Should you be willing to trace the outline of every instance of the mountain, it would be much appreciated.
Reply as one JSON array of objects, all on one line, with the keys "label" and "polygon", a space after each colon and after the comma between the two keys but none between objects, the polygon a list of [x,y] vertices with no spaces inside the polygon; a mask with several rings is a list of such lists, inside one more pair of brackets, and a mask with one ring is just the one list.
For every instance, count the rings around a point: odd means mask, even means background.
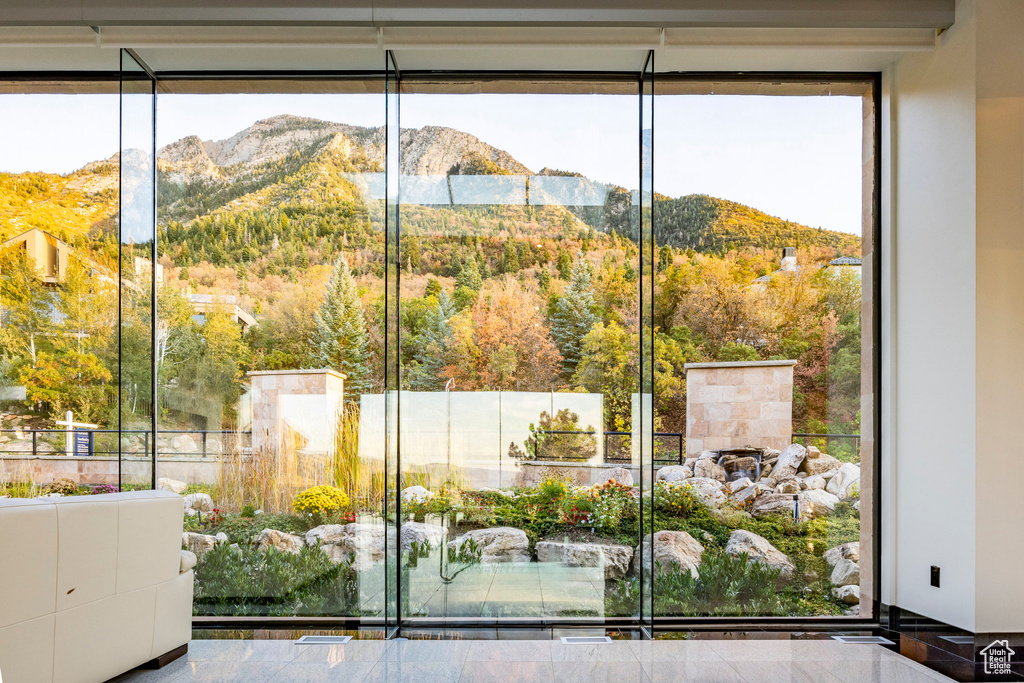
[{"label": "mountain", "polygon": [[[225,140],[204,140],[192,135],[162,147],[157,154],[159,210],[162,252],[183,265],[209,260],[216,264],[280,261],[283,269],[333,261],[338,251],[353,245],[382,256],[381,239],[385,130],[280,114],[255,123]],[[577,173],[546,168],[535,173],[509,154],[465,132],[437,126],[400,131],[402,176],[434,177],[422,205],[402,205],[403,235],[439,239],[453,235],[473,235],[503,242],[510,237],[538,235],[557,241],[612,233],[636,238],[636,213],[629,189],[597,183]],[[109,242],[116,230],[118,155],[67,174],[0,174],[0,239],[37,225],[81,246],[100,237]],[[724,199],[695,195],[677,198],[655,196],[655,225],[657,242],[698,251],[825,245],[847,254],[859,252],[859,237],[797,224]],[[507,175],[551,177],[530,182],[530,203],[450,206],[455,176]]]}]

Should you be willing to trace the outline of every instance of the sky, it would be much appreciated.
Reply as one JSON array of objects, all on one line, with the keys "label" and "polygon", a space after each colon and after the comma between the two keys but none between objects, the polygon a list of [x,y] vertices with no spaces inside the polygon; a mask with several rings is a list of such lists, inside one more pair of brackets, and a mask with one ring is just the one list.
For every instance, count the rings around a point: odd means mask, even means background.
[{"label": "sky", "polygon": [[[861,100],[854,97],[784,97],[708,95],[658,96],[655,106],[655,190],[670,196],[700,193],[737,201],[779,217],[816,227],[859,233],[861,229]],[[442,125],[471,133],[492,146],[505,150],[533,171],[548,167],[579,172],[593,179],[633,188],[637,186],[638,97],[623,95],[462,95],[404,94],[401,101],[402,128]],[[0,170],[15,172],[34,170],[65,173],[113,154],[118,148],[118,100],[116,95],[0,95],[0,130],[21,132],[0,138]],[[226,139],[259,119],[285,113],[365,126],[380,126],[384,117],[382,95],[194,95],[166,94],[158,96],[157,141],[160,146],[194,133],[207,140]],[[132,138],[144,137],[146,130],[131,130]]]}]

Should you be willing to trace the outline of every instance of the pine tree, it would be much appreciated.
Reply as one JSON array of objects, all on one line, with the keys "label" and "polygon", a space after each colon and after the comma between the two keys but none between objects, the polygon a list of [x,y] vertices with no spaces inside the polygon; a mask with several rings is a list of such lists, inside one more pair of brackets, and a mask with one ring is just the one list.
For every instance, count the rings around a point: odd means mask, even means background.
[{"label": "pine tree", "polygon": [[558,300],[551,322],[551,333],[563,357],[563,370],[566,377],[572,377],[582,356],[582,340],[599,320],[594,312],[595,301],[589,265],[582,257],[578,257],[572,267],[570,274],[570,281],[562,297]]},{"label": "pine tree", "polygon": [[501,272],[504,274],[516,274],[520,269],[520,263],[517,249],[512,240],[508,240],[505,244],[504,252],[501,258]]},{"label": "pine tree", "polygon": [[368,334],[361,302],[359,298],[355,282],[345,258],[338,258],[326,287],[325,298],[315,316],[316,329],[311,340],[315,362],[321,367],[334,369],[346,375],[345,386],[346,401],[356,401],[360,395],[371,391],[371,380],[369,366]]},{"label": "pine tree", "polygon": [[425,327],[420,339],[418,356],[408,374],[408,385],[410,389],[418,391],[438,391],[443,389],[444,379],[441,374],[453,342],[453,330],[449,320],[456,314],[455,306],[446,289],[441,289],[438,295],[437,306],[426,314]]},{"label": "pine tree", "polygon": [[457,286],[479,291],[482,286],[482,279],[478,269],[475,258],[469,258],[457,277]]},{"label": "pine tree", "polygon": [[563,249],[560,249],[558,254],[556,266],[560,278],[564,280],[569,280],[571,275],[572,260],[568,252]]}]

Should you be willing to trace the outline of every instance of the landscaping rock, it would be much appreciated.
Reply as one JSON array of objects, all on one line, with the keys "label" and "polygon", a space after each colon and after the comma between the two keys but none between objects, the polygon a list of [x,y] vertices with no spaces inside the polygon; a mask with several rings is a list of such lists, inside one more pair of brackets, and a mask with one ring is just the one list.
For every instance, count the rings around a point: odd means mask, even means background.
[{"label": "landscaping rock", "polygon": [[184,482],[168,478],[159,478],[158,481],[157,489],[169,491],[180,495],[184,494],[187,488],[187,484]]},{"label": "landscaping rock", "polygon": [[685,481],[683,485],[690,487],[696,498],[705,505],[711,508],[715,508],[721,506],[726,500],[726,496],[722,491],[722,484],[718,480],[709,478],[698,477],[694,477]]},{"label": "landscaping rock", "polygon": [[595,484],[598,485],[603,484],[609,481],[615,481],[620,484],[632,487],[634,484],[633,477],[630,471],[621,467],[604,469],[597,477]]},{"label": "landscaping rock", "polygon": [[859,496],[854,495],[855,486],[859,488],[860,473],[860,469],[857,465],[850,463],[844,463],[835,475],[828,483],[826,490],[841,499],[846,499]]},{"label": "landscaping rock", "polygon": [[744,478],[727,483],[727,486],[732,494],[752,486],[754,484],[749,478],[745,477]]},{"label": "landscaping rock", "polygon": [[603,567],[605,579],[619,579],[624,577],[629,569],[634,552],[630,546],[615,544],[578,543],[549,541],[541,541],[536,544],[536,549],[538,562],[557,562],[569,567]]},{"label": "landscaping rock", "polygon": [[846,604],[853,605],[859,604],[860,600],[860,590],[859,586],[853,585],[848,585],[833,589],[833,595],[838,599]]},{"label": "landscaping rock", "polygon": [[738,557],[745,552],[751,562],[756,562],[780,571],[779,581],[785,584],[791,580],[795,571],[795,566],[786,555],[773,546],[767,539],[746,530],[735,530],[730,535],[725,551],[729,556]]},{"label": "landscaping rock", "polygon": [[800,503],[801,513],[804,519],[811,519],[832,514],[839,499],[826,491],[816,489],[812,490],[810,489],[800,493]]},{"label": "landscaping rock", "polygon": [[762,517],[771,514],[787,514],[791,516],[793,513],[793,500],[794,496],[790,494],[766,493],[756,498],[751,511],[754,517]]},{"label": "landscaping rock", "polygon": [[672,465],[660,468],[656,475],[656,481],[665,481],[670,482],[689,478],[693,476],[692,468],[682,465]]},{"label": "landscaping rock", "polygon": [[193,493],[183,497],[184,507],[203,512],[211,512],[214,508],[214,503],[212,498],[209,494],[203,493]]},{"label": "landscaping rock", "polygon": [[179,453],[197,453],[201,451],[192,437],[186,434],[182,434],[176,436],[171,439],[171,445],[172,449]]},{"label": "landscaping rock", "polygon": [[808,459],[816,459],[821,455],[821,451],[817,447],[813,446],[807,446],[806,448],[807,452],[806,457]]},{"label": "landscaping rock", "polygon": [[812,490],[824,490],[828,481],[822,475],[813,475],[807,477],[803,480],[806,488]]},{"label": "landscaping rock", "polygon": [[776,463],[771,470],[773,479],[778,482],[784,481],[795,477],[806,457],[806,448],[800,444],[792,444],[781,452]]},{"label": "landscaping rock", "polygon": [[760,475],[759,480],[763,480],[768,478],[771,473],[773,469],[773,463],[766,463],[762,462],[761,472]]},{"label": "landscaping rock", "polygon": [[261,551],[265,551],[272,547],[279,551],[295,554],[299,554],[305,544],[303,538],[297,535],[291,534],[268,528],[263,530],[253,538],[253,542],[257,550]]},{"label": "landscaping rock", "polygon": [[699,456],[697,460],[712,459],[716,461],[720,456],[719,452],[714,450],[703,450]]},{"label": "landscaping rock", "polygon": [[830,578],[833,585],[838,586],[846,586],[855,585],[859,586],[860,580],[859,565],[851,560],[847,559],[841,559],[834,567]]},{"label": "landscaping rock", "polygon": [[407,503],[412,502],[422,504],[433,497],[434,493],[421,486],[411,486],[402,490],[402,500]]},{"label": "landscaping rock", "polygon": [[[653,563],[656,576],[670,571],[687,570],[696,578],[704,549],[704,547],[687,532],[662,530],[646,537],[642,548],[638,546],[633,554],[633,571],[639,576],[641,572],[641,562],[644,571],[650,571]],[[651,551],[653,539],[653,552]]]},{"label": "landscaping rock", "polygon": [[480,559],[482,564],[521,562],[527,562],[531,560],[528,537],[523,530],[509,527],[497,527],[488,529],[481,529],[470,531],[449,543],[448,547],[454,549],[458,552],[467,541],[471,539],[475,542],[481,554]]},{"label": "landscaping rock", "polygon": [[775,489],[776,493],[790,494],[799,493],[802,489],[799,480],[795,479],[790,479],[792,480],[785,481],[777,485]]},{"label": "landscaping rock", "polygon": [[823,559],[832,567],[839,563],[842,559],[847,559],[855,562],[859,562],[859,542],[854,541],[836,546],[826,551],[823,555]]},{"label": "landscaping rock", "polygon": [[438,525],[413,522],[404,522],[401,528],[401,549],[405,551],[409,550],[412,544],[416,543],[421,545],[426,544],[433,548],[442,545],[447,536],[447,528]]},{"label": "landscaping rock", "polygon": [[182,545],[183,549],[187,550],[198,556],[202,555],[216,547],[218,544],[218,538],[213,535],[208,535],[192,532],[184,532],[182,535]]},{"label": "landscaping rock", "polygon": [[733,499],[735,503],[742,504],[751,501],[759,495],[759,489],[755,486],[749,486],[734,494]]},{"label": "landscaping rock", "polygon": [[357,569],[363,569],[383,560],[385,555],[385,527],[378,525],[363,523],[352,523],[343,525],[336,524],[319,526],[306,532],[303,542],[309,546],[320,547],[335,564],[350,560]]},{"label": "landscaping rock", "polygon": [[726,469],[711,459],[700,459],[695,463],[694,470],[694,476],[700,478],[705,478],[714,479],[720,482],[724,483],[728,480],[728,475]]},{"label": "landscaping rock", "polygon": [[841,467],[842,463],[839,459],[827,454],[820,454],[815,458],[806,458],[800,467],[800,471],[805,473],[810,476],[823,474],[832,470],[836,470]]}]

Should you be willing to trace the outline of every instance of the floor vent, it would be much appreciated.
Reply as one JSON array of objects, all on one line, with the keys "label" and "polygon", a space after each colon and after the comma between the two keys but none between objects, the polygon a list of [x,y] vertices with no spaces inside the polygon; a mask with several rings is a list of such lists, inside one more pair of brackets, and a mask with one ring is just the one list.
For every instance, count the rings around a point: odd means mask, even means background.
[{"label": "floor vent", "polygon": [[974,645],[976,639],[972,636],[940,636],[941,639],[957,645]]},{"label": "floor vent", "polygon": [[832,636],[833,639],[845,644],[867,644],[890,645],[894,645],[894,642],[881,636]]},{"label": "floor vent", "polygon": [[334,636],[312,635],[307,635],[300,638],[295,642],[298,644],[317,644],[326,645],[345,644],[352,640],[353,636]]},{"label": "floor vent", "polygon": [[607,636],[582,636],[564,637],[564,636],[560,639],[563,644],[574,645],[600,644],[611,643],[612,639]]}]

